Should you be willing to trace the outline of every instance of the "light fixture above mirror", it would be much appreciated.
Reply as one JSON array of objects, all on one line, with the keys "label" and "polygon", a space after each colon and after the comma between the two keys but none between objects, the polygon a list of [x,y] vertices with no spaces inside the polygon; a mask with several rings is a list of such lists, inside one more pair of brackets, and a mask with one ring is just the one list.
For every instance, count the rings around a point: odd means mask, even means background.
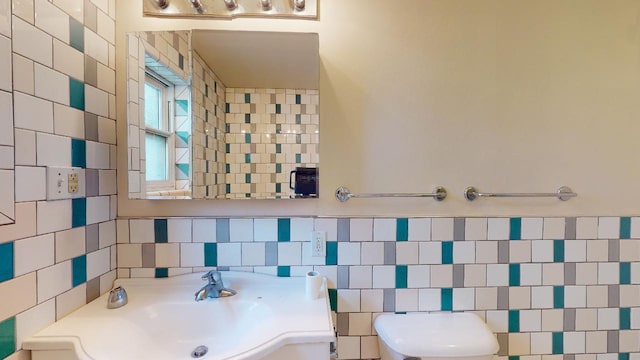
[{"label": "light fixture above mirror", "polygon": [[222,18],[253,17],[314,19],[318,19],[318,8],[319,0],[144,0],[143,5],[143,12],[144,16],[164,17],[207,17]]}]

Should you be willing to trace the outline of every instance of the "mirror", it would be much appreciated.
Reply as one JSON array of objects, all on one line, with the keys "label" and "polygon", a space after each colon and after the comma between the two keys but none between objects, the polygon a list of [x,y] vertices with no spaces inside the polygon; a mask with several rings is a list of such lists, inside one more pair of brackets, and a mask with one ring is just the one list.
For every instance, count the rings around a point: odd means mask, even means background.
[{"label": "mirror", "polygon": [[139,32],[128,34],[128,116],[129,197],[153,199],[268,199],[317,197],[319,158],[319,63],[317,34],[242,31],[192,30],[188,31]]}]

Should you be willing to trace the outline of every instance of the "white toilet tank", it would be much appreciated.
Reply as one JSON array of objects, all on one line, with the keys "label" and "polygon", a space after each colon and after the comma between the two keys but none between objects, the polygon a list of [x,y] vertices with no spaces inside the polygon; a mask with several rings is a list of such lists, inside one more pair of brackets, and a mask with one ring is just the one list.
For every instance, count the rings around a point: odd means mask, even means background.
[{"label": "white toilet tank", "polygon": [[486,324],[477,315],[470,313],[418,313],[414,314],[382,314],[376,318],[374,325],[379,337],[379,344],[381,360],[433,360],[437,359],[456,360],[491,360],[499,348],[496,338]]}]

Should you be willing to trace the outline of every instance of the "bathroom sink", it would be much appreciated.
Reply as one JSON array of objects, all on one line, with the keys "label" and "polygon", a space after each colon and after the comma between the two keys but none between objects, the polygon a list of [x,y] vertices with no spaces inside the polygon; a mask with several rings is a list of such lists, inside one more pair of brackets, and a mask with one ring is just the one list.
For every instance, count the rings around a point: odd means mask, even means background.
[{"label": "bathroom sink", "polygon": [[191,353],[199,346],[207,346],[208,354],[198,358],[210,360],[232,359],[236,360],[297,358],[302,359],[329,359],[329,343],[335,340],[326,290],[318,300],[305,300],[305,278],[282,278],[252,273],[234,272],[222,272],[225,286],[238,291],[236,296],[195,301],[194,292],[204,285],[200,273],[161,279],[117,279],[114,286],[122,286],[128,293],[128,304],[118,309],[106,309],[107,294],[84,306],[66,317],[26,339],[22,348],[32,350],[32,359],[62,360],[193,359]]}]

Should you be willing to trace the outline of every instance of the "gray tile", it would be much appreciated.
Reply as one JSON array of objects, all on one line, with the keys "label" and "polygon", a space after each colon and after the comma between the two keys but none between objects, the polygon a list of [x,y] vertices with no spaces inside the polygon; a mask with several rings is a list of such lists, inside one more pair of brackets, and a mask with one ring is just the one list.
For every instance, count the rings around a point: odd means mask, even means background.
[{"label": "gray tile", "polygon": [[99,141],[98,134],[98,119],[97,115],[85,112],[84,122],[85,128],[85,139],[91,141]]},{"label": "gray tile", "polygon": [[612,239],[608,241],[608,260],[611,262],[618,262],[620,259],[620,240],[618,239]]},{"label": "gray tile", "polygon": [[571,240],[576,239],[576,218],[574,217],[569,217],[565,218],[565,239],[567,240]]},{"label": "gray tile", "polygon": [[571,308],[567,308],[563,310],[564,315],[564,319],[563,326],[564,331],[573,331],[575,330],[576,318],[576,309]]},{"label": "gray tile", "polygon": [[338,333],[338,335],[343,336],[347,336],[349,333],[349,313],[337,313],[337,320],[336,329]]},{"label": "gray tile", "polygon": [[509,354],[509,343],[508,334],[506,333],[499,333],[496,335],[499,345],[499,349],[498,356],[508,356]]},{"label": "gray tile", "polygon": [[155,257],[155,244],[142,244],[142,267],[147,268],[155,268],[156,264]]},{"label": "gray tile", "polygon": [[230,242],[230,236],[229,219],[227,218],[225,219],[217,219],[216,222],[216,241],[219,243],[226,243]]},{"label": "gray tile", "polygon": [[618,285],[609,285],[608,288],[608,307],[619,307],[620,305],[620,286]]},{"label": "gray tile", "polygon": [[576,285],[576,264],[574,263],[565,263],[564,266],[564,284],[567,285]]},{"label": "gray tile", "polygon": [[509,247],[509,241],[504,240],[506,241],[498,241],[498,263],[502,264],[506,264],[510,262]]},{"label": "gray tile", "polygon": [[465,218],[454,218],[454,236],[453,241],[458,241],[465,240]]},{"label": "gray tile", "polygon": [[617,330],[610,330],[612,331],[607,331],[607,352],[610,353],[617,353],[619,350],[619,331]]},{"label": "gray tile", "polygon": [[350,219],[346,218],[339,218],[337,224],[337,241],[340,242],[349,242],[350,240]]},{"label": "gray tile", "polygon": [[87,197],[99,196],[99,171],[96,169],[85,169],[85,188]]},{"label": "gray tile", "polygon": [[99,250],[99,225],[97,224],[87,225],[85,230],[86,234],[86,252],[89,253]]},{"label": "gray tile", "polygon": [[149,44],[153,47],[155,47],[155,34],[151,33],[147,33],[147,39],[146,39]]},{"label": "gray tile", "polygon": [[84,0],[84,25],[93,31],[93,32],[98,33],[97,26],[97,7],[89,0]]},{"label": "gray tile", "polygon": [[563,360],[575,360],[575,354],[564,354],[563,356]]},{"label": "gray tile", "polygon": [[453,267],[453,287],[456,288],[460,288],[464,287],[464,265],[460,264],[454,264]]},{"label": "gray tile", "polygon": [[174,33],[173,36],[173,46],[176,50],[177,49],[179,48],[180,38],[178,34],[176,33]]},{"label": "gray tile", "polygon": [[85,83],[95,87],[97,87],[97,61],[88,55],[85,55],[84,81]]},{"label": "gray tile", "polygon": [[497,290],[497,309],[500,310],[509,310],[509,287],[498,287]]},{"label": "gray tile", "polygon": [[383,289],[383,311],[386,312],[395,312],[395,289]]},{"label": "gray tile", "polygon": [[265,245],[265,265],[268,266],[277,266],[278,264],[278,243],[276,242],[266,242]]},{"label": "gray tile", "polygon": [[100,278],[99,276],[95,278],[88,281],[86,287],[86,299],[87,303],[92,301],[99,297],[100,295]]},{"label": "gray tile", "polygon": [[230,267],[228,266],[220,266],[216,268],[218,269],[216,270],[221,271],[230,271]]},{"label": "gray tile", "polygon": [[349,266],[338,266],[337,269],[337,288],[340,289],[348,289],[349,287]]},{"label": "gray tile", "polygon": [[395,265],[396,263],[396,243],[394,242],[384,242],[384,264],[387,265]]}]

